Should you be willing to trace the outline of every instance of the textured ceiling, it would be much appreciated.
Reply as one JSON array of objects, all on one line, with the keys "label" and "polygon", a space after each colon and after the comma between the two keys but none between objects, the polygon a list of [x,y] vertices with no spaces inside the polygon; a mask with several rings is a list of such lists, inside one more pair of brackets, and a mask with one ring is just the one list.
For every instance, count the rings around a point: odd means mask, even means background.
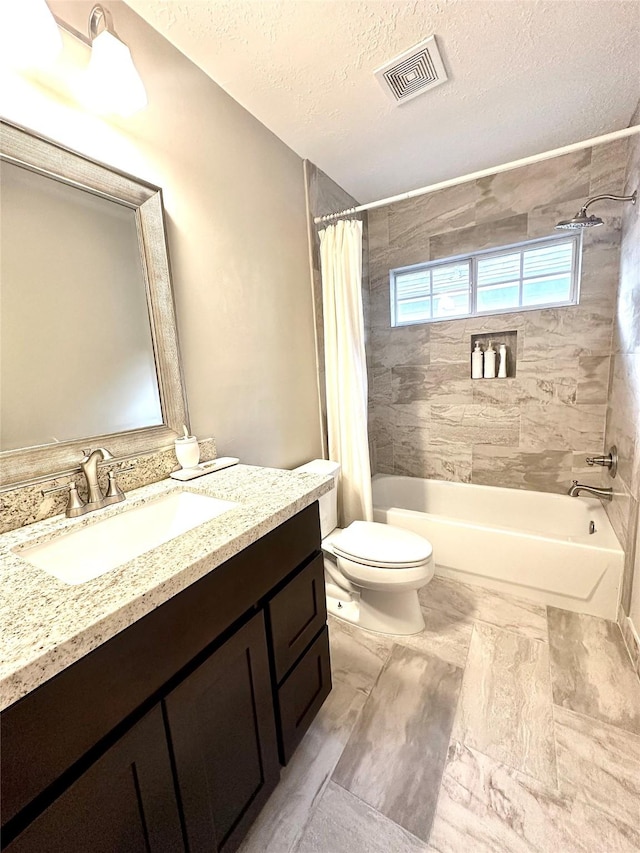
[{"label": "textured ceiling", "polygon": [[[127,0],[128,4],[293,149],[316,164],[363,203],[537,153],[627,126],[640,97],[640,0]],[[450,81],[401,106],[393,106],[372,74],[375,68],[435,32]]]}]

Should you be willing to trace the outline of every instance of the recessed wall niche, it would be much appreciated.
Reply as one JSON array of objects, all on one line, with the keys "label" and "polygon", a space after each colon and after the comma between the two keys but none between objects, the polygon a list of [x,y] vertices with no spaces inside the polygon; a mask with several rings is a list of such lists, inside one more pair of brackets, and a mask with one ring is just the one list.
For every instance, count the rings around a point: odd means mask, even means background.
[{"label": "recessed wall niche", "polygon": [[484,353],[491,342],[496,352],[496,379],[498,379],[499,353],[499,348],[501,344],[506,344],[507,360],[507,378],[514,378],[516,374],[517,350],[517,330],[473,334],[470,338],[470,357],[477,340],[479,343]]}]

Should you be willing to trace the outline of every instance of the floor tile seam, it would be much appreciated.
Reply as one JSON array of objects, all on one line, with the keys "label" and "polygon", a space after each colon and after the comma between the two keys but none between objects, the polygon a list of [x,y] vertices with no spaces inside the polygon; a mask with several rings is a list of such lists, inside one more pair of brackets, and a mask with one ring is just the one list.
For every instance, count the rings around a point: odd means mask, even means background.
[{"label": "floor tile seam", "polygon": [[[404,826],[383,813],[377,808],[357,794],[346,788],[334,779],[332,779],[333,784],[365,805],[369,809],[373,811],[385,821],[389,822],[400,829],[409,836],[421,845],[428,844],[428,842],[416,835]],[[358,853],[358,851],[354,851],[354,853]]]},{"label": "floor tile seam", "polygon": [[431,844],[430,844],[433,833],[434,827],[438,819],[441,798],[443,794],[444,780],[449,762],[449,756],[453,744],[460,743],[459,739],[450,735],[446,756],[439,782],[437,794],[434,807],[433,816],[429,830],[428,837],[426,842],[431,850]]},{"label": "floor tile seam", "polygon": [[443,788],[443,782],[449,761],[449,755],[452,743],[459,740],[453,736],[459,712],[461,699],[463,692],[464,684],[464,680],[467,668],[473,633],[475,626],[472,622],[472,629],[466,653],[464,667],[455,667],[461,670],[461,675],[454,709],[451,718],[451,724],[448,743],[442,768],[438,782],[438,788],[433,811],[433,816],[427,837],[425,841],[431,850],[430,840],[437,817],[440,800]]},{"label": "floor tile seam", "polygon": [[[311,804],[307,810],[305,819],[300,827],[290,853],[294,853],[298,850],[310,821],[319,807],[320,802],[330,782],[334,780],[333,775],[351,737],[359,721],[369,696],[367,695],[365,700],[354,716],[353,723],[350,728],[349,735],[345,740],[335,760],[330,768],[326,773],[322,784],[316,791],[313,797]],[[356,692],[360,692],[350,684],[343,680],[338,678],[337,680],[346,685]]]},{"label": "floor tile seam", "polygon": [[387,635],[393,638],[393,644],[409,650],[422,657],[432,657],[459,669],[464,670],[468,656],[468,645],[465,652],[465,662],[462,664],[451,659],[451,656],[447,656],[438,649],[430,648],[426,649],[418,648],[410,642],[405,641],[411,639],[411,637],[420,636],[420,633],[412,635],[407,635],[406,640],[399,635]]},{"label": "floor tile seam", "polygon": [[[636,669],[636,665],[630,648],[626,641],[625,634],[621,626],[617,620],[612,620],[617,627],[622,639],[622,644],[626,652],[631,665],[631,668],[634,674],[640,681],[640,672]],[[629,618],[627,614],[623,614],[627,620]]]},{"label": "floor tile seam", "polygon": [[[514,628],[502,626],[491,621],[474,616],[467,619],[457,620],[458,624],[472,626],[478,623],[499,629],[536,642],[549,644],[548,624],[548,620],[545,609],[545,631],[546,637],[532,637],[519,631]],[[421,604],[421,610],[428,614],[433,613],[449,615],[453,616],[456,614],[449,614],[445,611],[428,605]]]},{"label": "floor tile seam", "polygon": [[332,683],[335,682],[339,683],[355,691],[364,697],[368,697],[370,693],[372,688],[367,690],[362,689],[354,686],[351,681],[348,680],[348,678],[343,677],[339,674],[334,674],[332,671]]},{"label": "floor tile seam", "polygon": [[569,795],[564,795],[560,792],[559,788],[555,788],[546,781],[541,779],[529,772],[525,771],[518,767],[503,759],[490,755],[474,744],[469,744],[462,738],[452,736],[450,741],[449,748],[456,743],[462,747],[470,750],[486,759],[493,764],[511,771],[519,776],[534,783],[542,788],[544,793],[550,796],[558,796],[567,799]]},{"label": "floor tile seam", "polygon": [[569,792],[559,789],[557,793],[561,798],[569,803],[573,803],[577,802],[586,806],[591,810],[617,825],[621,825],[627,828],[633,833],[640,834],[637,826],[633,824],[633,816],[629,816],[628,820],[613,814],[592,800],[588,799],[582,792],[582,788],[580,788],[576,785],[569,783],[572,791]]},{"label": "floor tile seam", "polygon": [[564,712],[591,723],[595,723],[604,728],[611,728],[613,731],[640,743],[640,733],[632,732],[608,721],[592,717],[583,712],[559,705],[554,703],[554,707],[558,708]]},{"label": "floor tile seam", "polygon": [[296,853],[303,839],[307,829],[311,821],[319,807],[320,803],[329,784],[332,780],[332,777],[338,762],[344,750],[344,745],[341,753],[331,769],[326,775],[323,783],[314,795],[311,804],[306,812],[306,818],[301,824],[298,829],[291,853]]},{"label": "floor tile seam", "polygon": [[532,637],[513,628],[500,625],[479,618],[472,621],[474,625],[478,624],[514,635],[538,644],[545,645],[549,645],[548,636],[548,631],[547,634],[547,639],[540,637]]},{"label": "floor tile seam", "polygon": [[624,735],[628,736],[637,740],[640,740],[640,732],[634,732],[608,720],[592,716],[582,711],[577,711],[570,707],[559,704],[554,701],[552,706],[559,708],[563,711],[567,711],[586,720],[605,727],[610,727]]},{"label": "floor tile seam", "polygon": [[555,710],[556,707],[553,701],[553,689],[551,679],[551,673],[550,654],[549,656],[548,665],[550,693],[552,725],[553,731],[552,735],[554,758],[554,768],[556,784],[556,790],[560,793],[560,775],[558,763],[557,725]]},{"label": "floor tile seam", "polygon": [[[485,753],[476,747],[465,744],[462,739],[451,737],[449,748],[456,743],[487,759],[494,764],[513,771],[519,776],[531,780],[542,787],[545,795],[547,791],[551,797],[555,796],[568,806],[577,801],[617,825],[622,825],[634,832],[638,832],[637,828],[630,822],[609,813],[599,806],[580,795],[578,790],[568,793],[558,789],[554,791],[548,784],[529,774],[511,765],[507,762],[498,759]],[[434,823],[437,816],[438,808],[436,804]],[[442,788],[441,780],[438,802]]]}]

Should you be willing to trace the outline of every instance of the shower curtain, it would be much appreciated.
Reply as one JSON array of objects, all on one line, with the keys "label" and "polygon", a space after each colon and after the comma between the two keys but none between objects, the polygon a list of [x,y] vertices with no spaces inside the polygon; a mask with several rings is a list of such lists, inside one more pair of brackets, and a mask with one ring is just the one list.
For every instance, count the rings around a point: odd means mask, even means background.
[{"label": "shower curtain", "polygon": [[367,423],[368,419],[367,379],[362,298],[362,221],[349,220],[330,225],[319,233],[320,241],[325,353],[328,444],[329,458],[341,464],[341,483],[339,491],[339,506],[342,523],[345,527],[355,520],[372,520],[373,515]]}]

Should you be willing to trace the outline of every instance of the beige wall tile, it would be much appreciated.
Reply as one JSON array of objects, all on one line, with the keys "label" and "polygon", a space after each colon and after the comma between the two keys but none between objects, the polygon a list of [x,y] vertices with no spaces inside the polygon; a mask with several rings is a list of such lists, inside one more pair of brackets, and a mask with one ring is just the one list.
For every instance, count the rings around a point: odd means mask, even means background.
[{"label": "beige wall tile", "polygon": [[577,405],[567,404],[557,400],[549,403],[532,402],[524,404],[521,408],[521,425],[520,448],[528,450],[569,450],[592,447],[594,453],[600,453],[603,446],[606,406],[597,404]]},{"label": "beige wall tile", "polygon": [[578,376],[576,402],[581,403],[607,403],[608,397],[611,361],[610,356],[583,356],[578,359]]},{"label": "beige wall tile", "polygon": [[520,213],[528,213],[532,208],[568,199],[587,197],[589,190],[591,155],[591,149],[584,150],[565,155],[517,169],[489,176],[478,181],[479,198],[476,210],[478,222],[497,219],[506,215]]},{"label": "beige wall tile", "polygon": [[522,214],[511,216],[503,215],[494,221],[456,230],[438,232],[431,236],[430,242],[432,259],[439,259],[497,246],[506,245],[527,239],[527,214]]},{"label": "beige wall tile", "polygon": [[429,479],[445,480],[459,482],[471,482],[471,446],[463,444],[449,444],[444,455],[442,445],[430,443],[430,432],[425,432],[424,436],[416,437],[415,431],[398,428],[395,433],[393,465],[393,473]]},{"label": "beige wall tile", "polygon": [[625,183],[625,177],[627,158],[629,146],[629,138],[622,139],[596,146],[592,150],[589,196],[606,193],[611,194],[623,194]]},{"label": "beige wall tile", "polygon": [[472,479],[474,483],[495,486],[505,486],[557,493],[565,493],[572,483],[572,454],[561,450],[527,451],[516,448],[496,447],[488,445],[474,445],[472,457]]},{"label": "beige wall tile", "polygon": [[478,193],[476,182],[472,181],[389,206],[389,244],[410,250],[435,233],[439,233],[446,229],[464,228],[475,224],[475,209]]},{"label": "beige wall tile", "polygon": [[495,445],[517,446],[520,432],[520,409],[514,406],[508,407],[487,406],[480,404],[456,405],[448,405],[432,404],[431,409],[431,417],[432,443],[445,445],[450,444],[476,444],[490,442]]},{"label": "beige wall tile", "polygon": [[469,365],[465,362],[446,364],[430,364],[426,366],[396,366],[391,369],[393,403],[401,404],[421,400],[430,401],[437,397],[439,403],[471,403],[473,396]]}]

